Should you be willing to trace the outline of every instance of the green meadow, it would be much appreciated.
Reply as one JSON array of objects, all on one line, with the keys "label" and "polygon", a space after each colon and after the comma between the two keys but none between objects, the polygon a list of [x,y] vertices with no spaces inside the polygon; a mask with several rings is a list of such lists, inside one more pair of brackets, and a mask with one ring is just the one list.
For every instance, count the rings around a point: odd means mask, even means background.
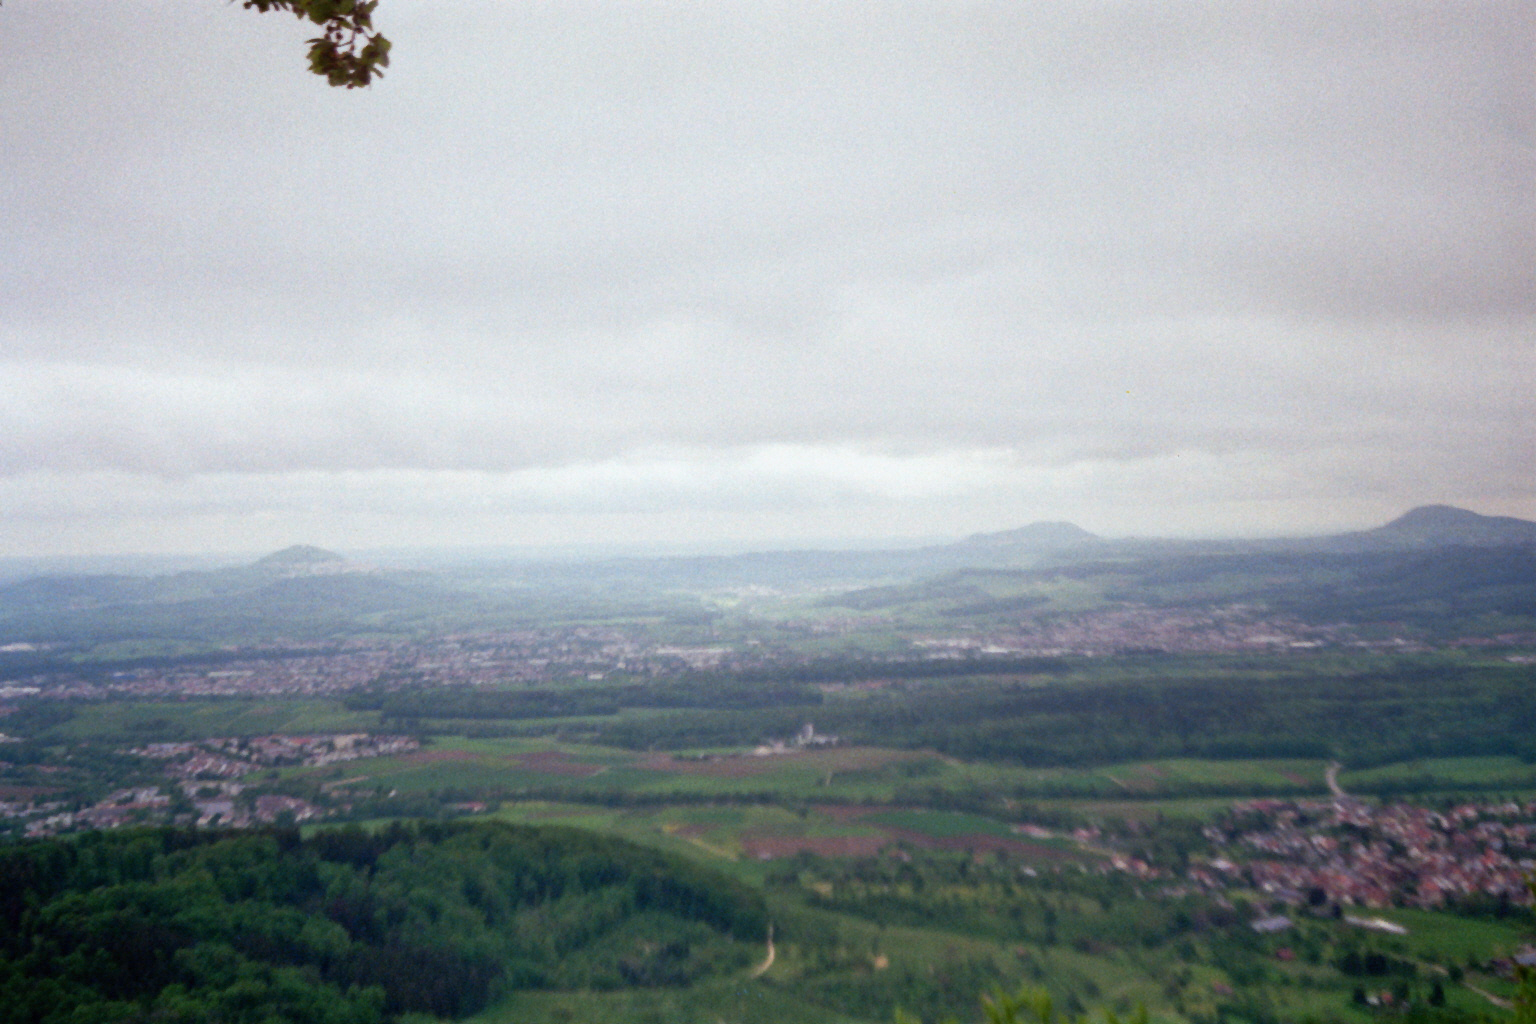
[{"label": "green meadow", "polygon": [[1503,791],[1514,793],[1526,793],[1536,790],[1536,764],[1508,755],[1495,756],[1417,759],[1368,769],[1342,772],[1339,780],[1346,789],[1389,795],[1433,792],[1437,793]]},{"label": "green meadow", "polygon": [[[674,754],[649,753],[543,738],[471,739],[452,735],[433,737],[430,746],[419,753],[369,762],[365,767],[341,769],[348,776],[363,774],[369,783],[418,793],[442,789],[494,789],[507,792],[560,790],[592,794],[621,792],[649,796],[707,797],[887,803],[941,798],[943,794],[1003,793],[1021,799],[1152,801],[1178,800],[1187,792],[1231,791],[1236,794],[1325,795],[1324,761],[1290,759],[1241,761],[1174,759],[1080,768],[1031,768],[987,762],[969,762],[928,752],[867,747],[833,747],[757,757],[747,748]],[[335,768],[288,772],[290,778],[338,776]]]},{"label": "green meadow", "polygon": [[[423,741],[412,753],[257,773],[250,792],[277,792],[331,806],[382,828],[393,816],[456,817],[481,813],[514,824],[574,826],[676,855],[760,892],[775,928],[772,963],[765,943],[754,966],[675,985],[515,991],[473,1018],[478,1024],[683,1021],[878,1024],[904,1009],[928,1021],[977,1018],[978,995],[996,986],[1045,985],[1068,1013],[1147,1007],[1158,1024],[1365,1024],[1389,1018],[1356,999],[1398,995],[1423,1011],[1485,1013],[1513,990],[1487,964],[1531,939],[1528,919],[1395,909],[1378,912],[1409,929],[1405,937],[1369,933],[1327,916],[1288,910],[1295,925],[1279,935],[1258,935],[1249,922],[1283,907],[1266,894],[1239,888],[1217,895],[1187,885],[1182,865],[1211,855],[1200,828],[1255,797],[1328,801],[1327,765],[1338,759],[1344,789],[1372,800],[1480,799],[1536,790],[1536,765],[1519,753],[1524,737],[1508,722],[1477,756],[1436,756],[1432,741],[1457,751],[1477,737],[1478,716],[1517,693],[1524,677],[1468,659],[1427,659],[1416,667],[1345,654],[1320,656],[1303,667],[1261,659],[1133,658],[1065,664],[1059,672],[880,679],[867,687],[799,680],[790,706],[735,705],[753,679],[668,681],[657,688],[715,705],[626,707],[593,715],[594,696],[643,690],[630,680],[490,693],[581,710],[566,716],[435,719],[409,711],[437,699],[428,691],[381,695],[375,707],[324,700],[184,700],[77,703],[36,735],[59,751],[84,742],[113,754],[144,742],[240,735],[410,731]],[[1456,737],[1384,743],[1339,676],[1355,672],[1376,706],[1420,723],[1457,708]],[[756,745],[771,736],[792,736],[807,720],[844,741],[764,753]],[[1176,866],[1144,877],[1112,868],[1115,854],[1129,853]],[[1327,744],[1301,736],[1298,720],[1336,723]],[[1460,672],[1460,695],[1441,695],[1442,661]],[[1370,976],[1344,969],[1364,956],[1387,966]],[[476,712],[465,691],[453,691],[455,714]],[[1242,727],[1217,735],[1230,714]]]},{"label": "green meadow", "polygon": [[342,732],[377,732],[381,726],[376,712],[347,710],[339,701],[321,699],[309,700],[280,698],[264,699],[207,699],[79,702],[71,707],[71,716],[43,732],[42,739],[52,742],[91,741],[124,743],[204,739],[210,737],[247,736],[275,733],[298,734]]}]

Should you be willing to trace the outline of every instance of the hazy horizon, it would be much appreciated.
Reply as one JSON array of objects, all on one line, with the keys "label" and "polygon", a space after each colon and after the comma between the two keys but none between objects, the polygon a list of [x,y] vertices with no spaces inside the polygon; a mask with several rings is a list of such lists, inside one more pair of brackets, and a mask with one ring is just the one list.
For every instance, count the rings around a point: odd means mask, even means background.
[{"label": "hazy horizon", "polygon": [[1296,537],[1370,528],[1426,503],[1536,520],[1536,88],[1536,8],[1516,0],[1475,5],[1293,3],[850,4],[381,3],[375,20],[396,46],[389,74],[369,90],[335,91],[304,70],[304,23],[199,0],[10,2],[0,8],[0,196],[0,557],[266,552],[300,542],[343,551],[438,547],[754,549],[961,536],[1062,519],[1104,536]]},{"label": "hazy horizon", "polygon": [[[132,552],[69,554],[0,555],[0,581],[20,579],[35,574],[114,573],[148,575],[244,565],[292,547],[316,547],[362,565],[374,565],[381,568],[429,568],[497,562],[576,562],[608,559],[718,557],[774,552],[834,552],[908,550],[959,543],[978,534],[898,536],[856,538],[817,537],[761,537],[738,543],[720,540],[541,544],[459,545],[422,543],[380,547],[321,546],[301,539],[273,547],[201,551]],[[1102,534],[1089,531],[1105,541],[1207,541],[1216,543],[1264,540],[1299,540],[1373,529],[1387,524],[1382,520],[1328,533],[1288,533],[1233,535],[1171,536],[1146,533]],[[1062,522],[1045,520],[1019,526]]]}]

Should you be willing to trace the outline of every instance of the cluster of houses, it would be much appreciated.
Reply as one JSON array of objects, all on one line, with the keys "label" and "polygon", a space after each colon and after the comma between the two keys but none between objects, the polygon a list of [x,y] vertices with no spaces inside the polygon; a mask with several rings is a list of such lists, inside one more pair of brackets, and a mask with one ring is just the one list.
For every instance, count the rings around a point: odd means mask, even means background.
[{"label": "cluster of houses", "polygon": [[262,768],[302,765],[317,766],[365,758],[401,754],[419,749],[420,741],[411,736],[352,733],[346,734],[294,735],[275,734],[250,737],[213,738],[192,742],[146,744],[129,750],[130,754],[166,762],[166,773],[178,779],[204,779],[237,778]]},{"label": "cluster of houses", "polygon": [[138,666],[101,677],[70,672],[49,673],[10,682],[0,690],[0,699],[109,699],[113,698],[331,696],[363,689],[426,685],[484,686],[602,678],[615,671],[638,676],[666,675],[680,671],[739,667],[741,655],[731,647],[668,645],[612,627],[583,625],[448,635],[424,639],[357,638],[319,651],[297,644],[271,643],[245,657],[232,652],[215,663]]},{"label": "cluster of houses", "polygon": [[120,789],[85,807],[57,801],[21,800],[0,803],[0,818],[8,819],[32,838],[85,830],[176,821],[201,826],[241,827],[284,822],[301,822],[324,816],[328,811],[300,798],[277,794],[250,794],[241,779],[257,771],[286,766],[316,766],[414,751],[421,745],[414,737],[354,733],[291,736],[278,734],[250,737],[215,738],[196,742],[146,744],[129,750],[131,754],[162,762],[170,783]]},{"label": "cluster of houses", "polygon": [[118,790],[89,806],[71,809],[57,803],[17,808],[18,816],[25,816],[25,836],[36,838],[86,830],[117,828],[130,825],[161,824],[174,821],[206,827],[215,826],[239,827],[287,822],[298,823],[322,816],[327,812],[302,799],[281,795],[259,795],[247,800],[238,799],[243,789],[238,783],[209,786],[196,783],[181,783],[181,796],[156,785]]},{"label": "cluster of houses", "polygon": [[1354,641],[1340,627],[1311,624],[1242,604],[1207,610],[1143,607],[1102,609],[1078,614],[1025,619],[1014,628],[986,633],[921,639],[913,642],[931,658],[958,657],[966,655],[1055,656],[1102,656],[1130,650],[1156,650],[1170,652],[1235,652],[1315,649]]},{"label": "cluster of houses", "polygon": [[1224,823],[1207,827],[1205,834],[1224,854],[1189,869],[1192,881],[1215,890],[1245,883],[1283,903],[1378,907],[1401,905],[1431,908],[1477,896],[1529,904],[1528,880],[1536,868],[1536,802],[1466,803],[1440,810],[1401,804],[1378,806],[1346,797],[1325,803],[1264,800],[1240,805]]}]

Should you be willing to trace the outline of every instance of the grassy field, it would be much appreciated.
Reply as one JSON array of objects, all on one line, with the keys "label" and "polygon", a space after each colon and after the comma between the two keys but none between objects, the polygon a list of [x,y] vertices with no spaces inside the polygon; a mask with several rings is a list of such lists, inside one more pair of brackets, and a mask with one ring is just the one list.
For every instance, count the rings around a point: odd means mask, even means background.
[{"label": "grassy field", "polygon": [[[1530,940],[1531,922],[1468,919],[1430,911],[1384,910],[1379,915],[1408,928],[1406,937],[1367,933],[1332,920],[1299,919],[1296,931],[1259,939],[1239,922],[1232,932],[1199,933],[1188,942],[1154,948],[1111,944],[1078,946],[991,941],[938,928],[882,926],[860,918],[798,904],[793,890],[771,889],[777,913],[791,920],[780,934],[774,966],[761,979],[744,976],[686,989],[651,993],[524,993],[476,1019],[478,1024],[518,1021],[827,1021],[870,1024],[892,1020],[895,992],[927,993],[930,1020],[938,1017],[937,1006],[957,1007],[962,1019],[978,1019],[960,989],[981,991],[992,985],[1045,984],[1067,1005],[1107,1007],[1123,1013],[1145,1004],[1155,1021],[1176,1022],[1264,1017],[1362,1024],[1376,1018],[1350,1001],[1352,987],[1386,991],[1399,981],[1347,978],[1333,965],[1342,948],[1372,947],[1420,966],[1410,986],[1422,996],[1437,979],[1445,986],[1448,1005],[1476,1015],[1493,1009],[1481,994],[1451,981],[1448,968],[1467,970],[1467,982],[1502,998],[1511,994],[1508,982],[1468,968]],[[846,805],[684,805],[620,808],[532,801],[506,804],[497,815],[510,821],[570,823],[682,853],[759,886],[785,855],[797,849],[824,854],[870,852],[869,844],[921,844],[938,851],[1018,840],[1009,823],[970,812]],[[1132,800],[1063,802],[1082,814],[1207,817],[1230,800]],[[1218,764],[1219,778],[1273,778],[1280,773],[1322,772],[1319,763]],[[1149,768],[1163,770],[1159,778],[1200,778],[1208,766],[1197,761],[1104,768],[1128,778]],[[1086,920],[1104,916],[1106,935],[1115,916],[1128,910],[1089,902],[1078,908]],[[591,764],[633,756],[624,752],[570,749],[562,753]],[[836,954],[804,944],[807,928],[836,935]],[[1040,844],[1091,865],[1092,855],[1060,839]],[[1503,762],[1460,763],[1465,779],[1506,767]],[[776,765],[763,774],[793,788],[805,779]],[[974,778],[975,767],[945,763],[954,778]],[[1229,937],[1247,951],[1234,961]],[[813,877],[801,894],[821,892]],[[525,743],[524,752],[551,747]],[[479,750],[509,752],[493,745]]]},{"label": "grassy field", "polygon": [[1033,768],[962,761],[925,752],[864,747],[829,747],[756,757],[746,750],[670,753],[647,753],[539,738],[470,739],[441,735],[427,749],[411,755],[358,763],[347,769],[348,776],[365,775],[370,783],[415,793],[445,788],[497,788],[510,791],[558,788],[593,794],[619,791],[650,796],[709,797],[769,796],[786,801],[908,802],[941,794],[1003,793],[1026,799],[1094,799],[1112,802],[1177,799],[1192,792],[1324,794],[1323,762],[1308,760],[1206,761],[1179,759],[1088,768]]},{"label": "grassy field", "polygon": [[1442,964],[1465,963],[1472,959],[1485,959],[1489,950],[1512,948],[1530,939],[1536,926],[1527,915],[1505,920],[1474,919],[1415,909],[1390,909],[1370,913],[1408,928],[1408,935],[1398,939],[1405,953],[1418,959]]},{"label": "grassy field", "polygon": [[1536,788],[1536,765],[1508,756],[1476,757],[1425,759],[1398,763],[1365,770],[1341,772],[1340,782],[1347,790],[1391,792],[1397,790],[1406,792],[1429,791],[1490,791],[1526,792]]},{"label": "grassy field", "polygon": [[573,1024],[591,1022],[624,1022],[628,1024],[707,1024],[728,1020],[735,1024],[865,1024],[865,1020],[831,1011],[767,980],[743,978],[717,981],[681,989],[643,990],[630,989],[613,992],[524,992],[469,1020],[468,1024]]},{"label": "grassy field", "polygon": [[1020,859],[1055,865],[1065,861],[1095,863],[1100,858],[1069,840],[1022,838],[1003,822],[973,814],[916,810],[884,810],[838,805],[791,810],[776,806],[713,807],[709,806],[663,806],[635,808],[597,808],[587,805],[533,801],[504,804],[495,816],[518,823],[559,823],[622,836],[638,842],[685,854],[750,881],[760,881],[770,862],[802,851],[823,856],[866,856],[903,845],[936,849],[1004,850]]},{"label": "grassy field", "polygon": [[[1238,909],[1225,923],[1188,925],[1172,939],[1143,942],[1126,923],[1156,912],[1158,882],[1116,882],[1092,896],[1105,855],[1065,837],[1059,824],[1049,838],[1018,830],[1024,821],[1120,819],[1151,825],[1166,819],[1210,819],[1249,794],[1325,799],[1324,761],[1315,759],[1211,760],[1177,758],[1080,767],[1036,768],[961,760],[928,751],[840,745],[758,757],[745,748],[642,751],[541,737],[474,738],[436,733],[419,752],[280,772],[282,785],[495,801],[502,821],[578,826],[683,855],[763,890],[777,928],[774,964],[759,978],[745,973],[684,988],[587,992],[522,992],[475,1018],[476,1024],[523,1022],[760,1022],[889,1023],[899,1002],[933,1020],[951,1012],[975,1020],[976,996],[993,985],[1045,984],[1068,1006],[1107,1007],[1122,1013],[1144,1004],[1165,1024],[1304,1020],[1365,1024],[1372,1018],[1349,999],[1356,984],[1336,967],[1339,951],[1357,943],[1418,964],[1417,990],[1443,978],[1451,1005],[1479,1012],[1488,1002],[1435,968],[1466,970],[1468,980],[1499,997],[1509,996],[1509,983],[1470,968],[1527,940],[1530,924],[1398,909],[1379,912],[1410,930],[1402,937],[1367,934],[1333,921],[1305,919],[1283,936],[1258,938],[1245,922],[1264,908],[1258,896],[1237,897]],[[379,730],[376,713],[348,711],[334,701],[207,700],[82,705],[53,735],[122,744],[185,737]],[[1420,796],[1415,787],[1483,794],[1536,789],[1536,768],[1511,757],[1419,760],[1342,774],[1345,789]],[[1008,863],[1016,888],[971,889],[950,879],[915,916],[876,892],[865,904],[829,865],[922,864],[944,861],[977,872]],[[1062,938],[998,929],[993,897],[1016,901],[1017,921],[1039,923],[1049,901],[1064,923]],[[927,913],[944,906],[959,908],[942,928]],[[1059,877],[1085,878],[1084,889],[1051,888]],[[1396,981],[1369,979],[1373,992]]]},{"label": "grassy field", "polygon": [[286,733],[368,732],[380,729],[377,712],[349,711],[339,701],[277,698],[270,700],[225,699],[215,700],[98,702],[77,704],[73,718],[51,728],[45,737],[55,741],[100,740],[123,742],[166,740]]},{"label": "grassy field", "polygon": [[1114,820],[1146,824],[1153,824],[1164,819],[1180,819],[1200,821],[1210,821],[1230,809],[1235,801],[1228,797],[1116,800],[1086,799],[1081,800],[1047,799],[1031,802],[1044,812],[1069,814],[1092,821]]},{"label": "grassy field", "polygon": [[[759,978],[748,972],[683,989],[609,992],[522,992],[473,1019],[474,1024],[585,1022],[759,1022],[867,1024],[890,1021],[896,1005],[924,1009],[898,997],[899,992],[914,992],[929,1005],[950,1005],[966,1019],[979,1019],[974,996],[994,985],[1040,984],[1052,990],[1062,1008],[1104,1007],[1123,1015],[1145,1005],[1156,1022],[1187,1021],[1233,1015],[1233,976],[1214,962],[1211,947],[1204,941],[1183,951],[1120,948],[1082,949],[991,942],[937,928],[883,927],[845,916],[780,906],[790,919],[778,936],[773,966]],[[1377,1019],[1349,999],[1355,980],[1344,978],[1326,962],[1277,959],[1274,951],[1298,940],[1332,942],[1349,930],[1329,922],[1311,922],[1298,935],[1259,944],[1238,1006],[1284,1019],[1314,1019],[1352,1024]],[[1411,957],[1423,942],[1449,949],[1462,922],[1423,912],[1387,915],[1410,924],[1410,936],[1384,945]],[[1476,1015],[1491,1009],[1482,995],[1445,980],[1448,1004]],[[1507,942],[1518,934],[1482,932],[1473,927],[1459,936],[1469,956],[1486,951],[1486,942]],[[1507,982],[1471,974],[1473,984],[1508,994]],[[1423,989],[1442,975],[1426,968],[1412,984]],[[832,937],[832,947],[802,941],[813,930]],[[1390,987],[1391,980],[1365,980],[1371,992]]]},{"label": "grassy field", "polygon": [[[999,946],[950,933],[904,928],[883,929],[855,920],[799,911],[799,920],[777,938],[773,966],[758,978],[750,972],[684,988],[606,992],[522,992],[471,1020],[471,1024],[567,1024],[596,1021],[655,1024],[731,1022],[735,1024],[888,1024],[901,1001],[896,993],[915,979],[937,992],[954,989],[948,1000],[961,1008],[975,1008],[982,990],[972,979],[1022,976],[1019,958]],[[833,935],[834,945],[811,950],[795,938],[796,931],[815,930]]]}]

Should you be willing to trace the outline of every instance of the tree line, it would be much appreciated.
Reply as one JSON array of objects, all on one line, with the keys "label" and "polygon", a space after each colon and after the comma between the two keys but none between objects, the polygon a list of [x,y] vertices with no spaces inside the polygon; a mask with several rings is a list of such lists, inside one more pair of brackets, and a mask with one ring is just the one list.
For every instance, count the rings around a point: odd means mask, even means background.
[{"label": "tree line", "polygon": [[276,1019],[313,1024],[383,1024],[408,1010],[453,1018],[477,1011],[513,988],[598,988],[677,984],[746,965],[766,933],[766,910],[758,892],[688,862],[618,840],[570,829],[483,823],[396,824],[374,833],[353,826],[304,838],[291,828],[236,834],[166,828],[100,833],[0,848],[0,1023],[61,1024],[65,1021],[254,1022]]}]

